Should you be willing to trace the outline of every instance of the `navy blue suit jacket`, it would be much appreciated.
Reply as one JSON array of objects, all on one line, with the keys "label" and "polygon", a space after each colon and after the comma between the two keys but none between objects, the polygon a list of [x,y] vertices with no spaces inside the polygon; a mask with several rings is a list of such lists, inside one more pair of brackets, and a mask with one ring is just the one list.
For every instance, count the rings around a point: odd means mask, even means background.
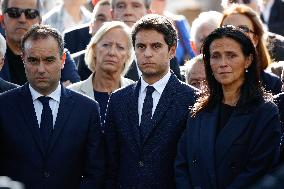
[{"label": "navy blue suit jacket", "polygon": [[76,27],[72,28],[69,30],[64,31],[64,38],[65,46],[71,53],[72,54],[78,52],[82,50],[85,50],[90,41],[92,36],[89,32],[89,27],[90,23],[86,23],[88,24],[83,24]]},{"label": "navy blue suit jacket", "polygon": [[177,148],[177,143],[185,127],[186,121],[189,111],[189,106],[194,104],[195,98],[195,93],[194,89],[178,80],[175,75],[172,74],[162,94],[153,116],[153,124],[146,134],[144,141],[140,141],[138,107],[138,100],[140,85],[140,81],[136,83],[113,93],[110,98],[107,112],[106,125],[107,156],[107,188],[140,189],[175,189],[174,176],[174,168],[173,166]]},{"label": "navy blue suit jacket", "polygon": [[100,130],[99,106],[96,102],[86,97],[63,87],[57,117],[48,151],[44,151],[40,139],[38,122],[36,116],[30,91],[27,84],[16,89],[0,94],[0,175],[8,176],[14,180],[22,182],[27,189],[76,189],[80,188],[97,189],[101,189],[103,186],[105,170],[104,155],[104,148]]},{"label": "navy blue suit jacket", "polygon": [[11,83],[6,81],[1,78],[0,79],[0,93],[3,93],[4,92],[18,87],[18,85]]},{"label": "navy blue suit jacket", "polygon": [[268,22],[268,27],[271,32],[279,34],[283,36],[284,34],[284,28],[283,30],[284,24],[284,4],[283,0],[274,0],[274,3],[272,7],[271,6],[270,14]]},{"label": "navy blue suit jacket", "polygon": [[243,111],[238,110],[234,111],[224,128],[216,135],[216,129],[218,128],[219,106],[217,106],[212,110],[205,110],[197,114],[196,117],[190,117],[187,123],[187,127],[179,143],[178,152],[175,164],[175,169],[177,189],[193,189],[197,188],[208,189],[243,189],[247,187],[269,172],[275,166],[279,159],[280,152],[279,148],[280,144],[280,125],[278,117],[278,111],[276,105],[270,102],[265,102],[261,102],[252,104]]}]

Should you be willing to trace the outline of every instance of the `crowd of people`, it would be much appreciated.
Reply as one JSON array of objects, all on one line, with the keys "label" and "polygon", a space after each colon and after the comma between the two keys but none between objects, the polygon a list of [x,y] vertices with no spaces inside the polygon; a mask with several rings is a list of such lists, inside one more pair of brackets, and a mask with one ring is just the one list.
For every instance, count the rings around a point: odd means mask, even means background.
[{"label": "crowd of people", "polygon": [[[284,162],[283,134],[284,112],[283,69],[284,53],[284,5],[283,0],[222,0],[223,12],[213,10],[201,12],[191,25],[183,15],[179,15],[165,11],[167,0],[84,0],[64,0],[60,3],[56,1],[30,0],[1,0],[2,14],[0,18],[2,33],[0,37],[0,188],[23,189],[160,189],[237,189],[262,188],[261,178],[283,177],[281,167]],[[275,178],[269,181],[271,188],[284,184]]]}]

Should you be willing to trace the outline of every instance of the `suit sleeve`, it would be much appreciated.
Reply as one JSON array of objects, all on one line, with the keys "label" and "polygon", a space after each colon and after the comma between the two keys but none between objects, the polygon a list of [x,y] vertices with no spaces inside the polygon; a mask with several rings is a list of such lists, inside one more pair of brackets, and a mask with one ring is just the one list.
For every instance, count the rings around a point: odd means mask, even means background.
[{"label": "suit sleeve", "polygon": [[177,189],[191,189],[189,173],[188,169],[187,150],[187,142],[188,138],[187,137],[188,129],[186,129],[181,138],[179,142],[178,147],[177,156],[175,162],[175,175],[176,185]]},{"label": "suit sleeve", "polygon": [[62,73],[61,80],[63,82],[68,80],[73,83],[79,82],[80,81],[80,77],[78,73],[78,71],[75,64],[74,60],[72,59],[69,51],[65,49],[66,53],[66,58],[65,62],[64,67],[61,72]]},{"label": "suit sleeve", "polygon": [[[280,124],[276,107],[273,107],[268,110],[266,109],[262,110],[262,112],[257,112],[258,121],[256,121],[255,126],[256,128],[254,133],[257,133],[252,136],[252,142],[249,148],[249,158],[245,168],[235,179],[233,183],[227,189],[240,189],[245,188],[254,182],[256,182],[259,178],[273,170],[277,164],[279,160],[280,152]],[[265,111],[267,118],[260,119]]]},{"label": "suit sleeve", "polygon": [[106,149],[107,173],[107,177],[106,188],[109,189],[115,189],[116,187],[120,160],[119,159],[120,148],[119,143],[118,135],[116,130],[117,128],[115,121],[114,114],[115,109],[113,101],[115,101],[114,100],[111,95],[109,102],[106,117],[105,127],[106,145]]},{"label": "suit sleeve", "polygon": [[92,110],[91,113],[91,117],[89,125],[88,137],[86,143],[87,143],[86,152],[86,159],[84,173],[80,188],[81,189],[99,189],[104,188],[105,182],[105,144],[101,131],[100,119],[99,112],[99,107],[97,103]]}]

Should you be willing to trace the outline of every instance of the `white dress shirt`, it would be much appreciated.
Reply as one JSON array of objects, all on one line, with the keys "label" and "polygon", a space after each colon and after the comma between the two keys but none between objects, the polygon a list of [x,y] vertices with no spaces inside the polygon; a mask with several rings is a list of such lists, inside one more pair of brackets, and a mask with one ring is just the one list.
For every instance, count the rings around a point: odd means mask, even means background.
[{"label": "white dress shirt", "polygon": [[[153,101],[152,116],[153,116],[158,103],[165,87],[169,80],[169,79],[171,76],[170,69],[167,74],[162,78],[158,81],[152,85],[155,89],[155,90],[152,95]],[[139,123],[140,126],[143,106],[144,100],[146,96],[146,88],[149,84],[144,81],[142,76],[141,79],[141,86],[139,91],[138,104]]]},{"label": "white dress shirt", "polygon": [[[60,101],[61,93],[61,86],[59,82],[58,86],[55,91],[54,91],[50,94],[47,96],[51,98],[49,101],[49,105],[52,111],[53,119],[53,127],[54,127],[57,116]],[[38,97],[44,96],[43,95],[39,93],[29,85],[29,87],[32,97],[33,102],[36,115],[39,127],[40,127],[42,110],[43,110],[43,106],[41,102],[38,99]]]}]

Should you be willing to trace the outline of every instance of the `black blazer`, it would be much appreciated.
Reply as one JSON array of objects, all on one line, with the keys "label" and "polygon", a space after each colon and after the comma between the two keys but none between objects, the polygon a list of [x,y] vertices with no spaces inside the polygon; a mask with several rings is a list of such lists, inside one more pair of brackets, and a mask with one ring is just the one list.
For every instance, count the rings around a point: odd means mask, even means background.
[{"label": "black blazer", "polygon": [[18,87],[18,85],[8,82],[4,80],[0,77],[0,93],[3,93],[4,92]]},{"label": "black blazer", "polygon": [[65,31],[64,32],[63,37],[64,35],[65,48],[67,48],[70,52],[72,54],[80,51],[86,49],[86,48],[90,41],[92,36],[89,32],[89,23],[85,24],[83,24]]},{"label": "black blazer", "polygon": [[261,101],[260,103],[254,103],[249,106],[243,111],[237,110],[232,114],[224,128],[216,135],[216,131],[218,127],[219,105],[212,110],[205,110],[199,113],[194,117],[189,118],[187,124],[187,128],[179,142],[178,153],[175,163],[175,170],[177,189],[193,189],[197,188],[208,189],[242,189],[246,188],[251,184],[255,182],[274,168],[279,159],[280,152],[279,148],[280,144],[280,126],[277,107],[274,103]]},{"label": "black blazer", "polygon": [[104,145],[101,137],[99,111],[98,103],[91,99],[67,89],[62,86],[62,90],[58,112],[54,129],[48,151],[44,151],[40,138],[38,122],[36,116],[32,99],[28,84],[16,89],[7,92],[0,95],[0,168],[0,175],[8,176],[12,179],[23,183],[27,189],[68,189],[76,189],[80,188],[93,189],[99,189],[103,188],[105,171]]},{"label": "black blazer", "polygon": [[177,148],[177,143],[185,127],[186,121],[189,111],[189,106],[193,105],[195,98],[195,93],[194,89],[179,81],[174,74],[172,74],[162,94],[153,116],[153,125],[148,131],[144,140],[140,141],[139,129],[138,104],[138,100],[140,85],[140,81],[117,91],[112,94],[109,101],[106,120],[106,128],[105,132],[107,141],[107,162],[108,160],[107,188],[138,189],[175,189],[173,164]]},{"label": "black blazer", "polygon": [[283,0],[274,0],[274,3],[270,11],[270,14],[268,22],[268,28],[270,32],[276,33],[283,36],[284,34],[284,4]]}]

